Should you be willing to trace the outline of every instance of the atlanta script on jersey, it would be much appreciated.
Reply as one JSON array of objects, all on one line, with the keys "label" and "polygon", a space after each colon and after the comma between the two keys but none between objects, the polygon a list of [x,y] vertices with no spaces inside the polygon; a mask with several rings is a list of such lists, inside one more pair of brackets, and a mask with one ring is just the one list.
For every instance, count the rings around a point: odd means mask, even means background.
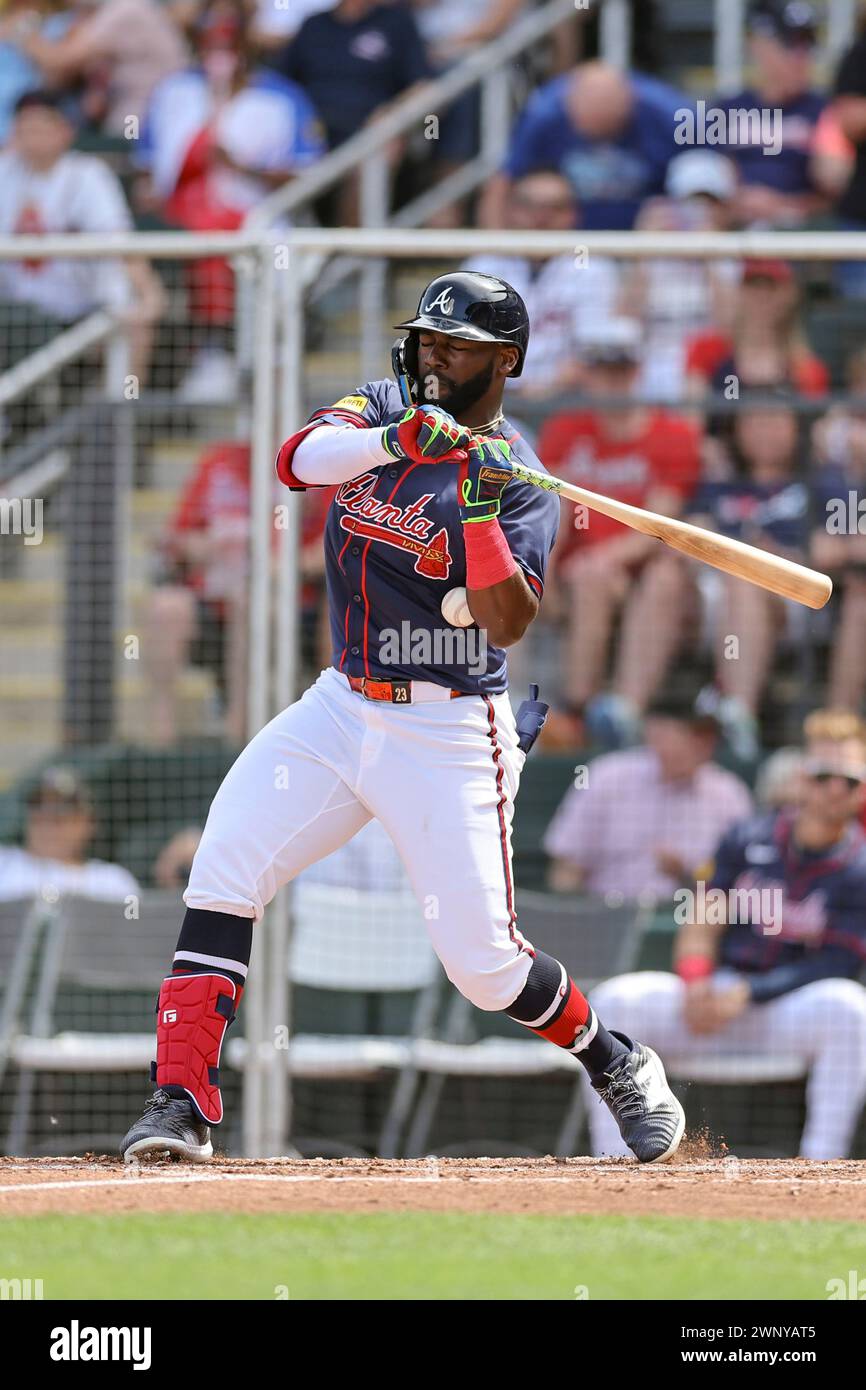
[{"label": "atlanta script on jersey", "polygon": [[[442,644],[444,622],[440,607],[445,592],[466,583],[465,553],[457,497],[458,469],[454,463],[423,464],[394,459],[340,486],[329,511],[324,538],[334,666],[347,675],[432,681],[468,693],[500,693],[507,687],[506,655],[503,649],[489,646],[481,663],[476,643]],[[513,555],[534,592],[541,597],[548,558],[556,537],[560,510],[559,498],[530,485],[513,482],[504,491],[499,521]],[[406,413],[396,384],[388,379],[368,383],[332,406],[315,411],[307,425],[283,444],[275,463],[279,479],[293,490],[306,488],[292,473],[291,458],[306,434],[321,424],[373,428],[392,423]],[[505,420],[497,434],[509,442],[516,460],[542,472],[543,466],[512,425]],[[393,661],[394,634],[405,635],[398,662]]]}]

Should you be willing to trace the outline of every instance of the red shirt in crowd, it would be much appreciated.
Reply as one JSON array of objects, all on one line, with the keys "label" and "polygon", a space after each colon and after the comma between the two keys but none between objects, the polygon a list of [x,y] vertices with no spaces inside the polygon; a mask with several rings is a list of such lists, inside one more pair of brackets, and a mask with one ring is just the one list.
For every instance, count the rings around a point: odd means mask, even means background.
[{"label": "red shirt in crowd", "polygon": [[[686,353],[686,374],[702,377],[708,386],[712,385],[725,363],[733,364],[734,354],[734,344],[729,337],[716,331],[708,331],[697,335],[688,342]],[[812,397],[824,395],[829,389],[829,373],[823,362],[807,349],[795,352],[790,361],[791,383],[801,394]]]},{"label": "red shirt in crowd", "polygon": [[[698,480],[700,468],[700,434],[691,422],[661,410],[646,409],[639,432],[626,441],[608,437],[606,414],[589,411],[562,412],[548,419],[537,441],[537,452],[549,471],[565,480],[636,506],[645,506],[649,495],[660,487],[674,492],[685,501],[691,496]],[[627,533],[627,527],[597,512],[583,513],[575,506],[573,516],[584,524],[562,535],[556,551],[560,563],[578,548],[602,542]]]},{"label": "red shirt in crowd", "polygon": [[[172,535],[230,527],[233,522],[240,528],[249,526],[251,499],[250,473],[251,451],[249,443],[233,441],[220,441],[203,450],[194,472],[186,483],[170,527]],[[306,493],[303,500],[301,523],[301,545],[305,547],[323,537],[326,514],[336,488],[316,488]],[[206,589],[206,571],[204,567],[188,566],[186,583],[199,594]],[[318,593],[315,585],[305,584],[302,591],[302,604],[315,602]],[[278,532],[274,529],[272,543],[278,543]]]}]

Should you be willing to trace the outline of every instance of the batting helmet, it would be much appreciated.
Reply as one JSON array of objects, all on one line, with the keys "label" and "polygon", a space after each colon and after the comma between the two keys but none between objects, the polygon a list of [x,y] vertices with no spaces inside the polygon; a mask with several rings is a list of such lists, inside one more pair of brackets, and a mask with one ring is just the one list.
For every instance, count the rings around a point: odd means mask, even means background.
[{"label": "batting helmet", "polygon": [[394,326],[409,331],[403,354],[407,373],[414,386],[419,375],[417,333],[425,329],[472,341],[505,343],[517,347],[519,354],[518,362],[510,375],[517,378],[521,375],[529,340],[530,327],[526,306],[520,295],[503,280],[475,272],[460,271],[436,278],[423,292],[415,318]]}]

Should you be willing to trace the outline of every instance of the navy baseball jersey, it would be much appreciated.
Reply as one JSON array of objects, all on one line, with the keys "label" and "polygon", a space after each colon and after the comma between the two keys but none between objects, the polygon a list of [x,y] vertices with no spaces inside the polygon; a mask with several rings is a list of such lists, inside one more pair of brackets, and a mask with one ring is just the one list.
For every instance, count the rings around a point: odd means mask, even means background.
[{"label": "navy baseball jersey", "polygon": [[[326,571],[334,666],[345,675],[432,681],[469,694],[496,694],[508,687],[505,650],[478,642],[454,641],[440,610],[446,592],[466,585],[466,560],[457,496],[458,466],[451,461],[432,464],[402,460],[375,466],[340,486],[329,509],[325,532]],[[503,493],[499,522],[514,558],[533,591],[541,598],[548,559],[556,538],[560,511],[559,496],[514,480]],[[375,429],[400,419],[406,411],[396,382],[387,379],[368,383],[331,406],[315,411],[307,425],[282,445],[277,458],[277,475],[289,488],[306,488],[291,471],[292,455],[308,432],[321,424]],[[547,471],[513,426],[504,421],[494,437],[506,438],[517,461],[540,471]]]},{"label": "navy baseball jersey", "polygon": [[[824,953],[834,964],[826,973],[856,978],[866,960],[866,837],[857,823],[851,825],[842,838],[829,852],[805,851],[794,842],[792,815],[784,811],[740,822],[721,841],[708,887],[725,891],[740,890],[735,914],[730,911],[720,943],[719,963],[747,973],[771,971],[780,966],[795,966],[809,958],[816,963]],[[753,910],[743,910],[749,901]]]}]

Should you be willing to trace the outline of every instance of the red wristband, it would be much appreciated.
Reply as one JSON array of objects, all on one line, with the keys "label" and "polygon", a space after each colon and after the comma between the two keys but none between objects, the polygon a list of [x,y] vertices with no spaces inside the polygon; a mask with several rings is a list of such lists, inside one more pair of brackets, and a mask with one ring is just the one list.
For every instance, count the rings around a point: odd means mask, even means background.
[{"label": "red wristband", "polygon": [[483,589],[504,581],[516,572],[518,568],[498,521],[495,517],[485,521],[473,522],[463,526],[466,560],[466,588],[476,590]]},{"label": "red wristband", "polygon": [[709,977],[713,973],[714,963],[709,957],[693,954],[680,959],[676,966],[676,973],[684,982],[689,983]]}]

